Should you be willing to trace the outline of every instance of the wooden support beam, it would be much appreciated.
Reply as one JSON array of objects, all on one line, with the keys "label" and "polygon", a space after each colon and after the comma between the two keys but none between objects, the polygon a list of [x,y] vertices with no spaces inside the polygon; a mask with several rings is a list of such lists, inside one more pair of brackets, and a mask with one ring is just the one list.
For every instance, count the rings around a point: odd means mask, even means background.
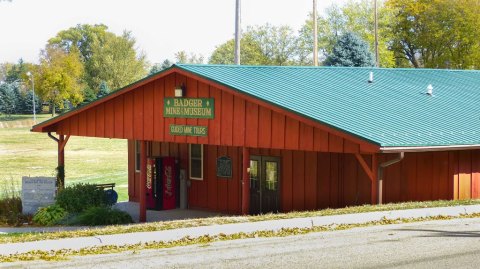
[{"label": "wooden support beam", "polygon": [[146,141],[140,141],[140,181],[139,202],[140,200],[139,207],[139,222],[146,222],[146,180],[147,176],[146,174],[147,168],[146,170],[147,162],[147,145]]},{"label": "wooden support beam", "polygon": [[378,186],[378,181],[377,183],[378,175],[377,173],[378,169],[378,158],[377,154],[373,154],[372,157],[372,164],[373,178],[371,188],[371,205],[379,203],[377,198],[378,196],[379,195],[377,190]]},{"label": "wooden support beam", "polygon": [[246,216],[249,212],[250,194],[250,178],[249,174],[250,156],[249,149],[245,147],[243,147],[242,152],[243,159],[242,172],[242,214]]},{"label": "wooden support beam", "polygon": [[[59,142],[60,144],[59,146],[63,151],[70,137],[70,135],[68,135],[64,138],[63,142],[60,143],[60,140]],[[61,135],[62,137],[64,136],[62,135]]]},{"label": "wooden support beam", "polygon": [[373,169],[371,169],[365,161],[363,157],[358,153],[356,153],[355,156],[358,161],[362,167],[364,171],[368,176],[373,183],[374,177],[374,173]]}]

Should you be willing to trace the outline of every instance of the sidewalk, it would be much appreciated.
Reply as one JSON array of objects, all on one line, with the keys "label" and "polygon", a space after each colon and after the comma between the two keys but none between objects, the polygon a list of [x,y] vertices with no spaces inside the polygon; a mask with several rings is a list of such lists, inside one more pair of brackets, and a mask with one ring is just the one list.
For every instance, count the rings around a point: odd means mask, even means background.
[{"label": "sidewalk", "polygon": [[267,230],[278,230],[284,228],[308,228],[314,226],[322,226],[336,224],[351,224],[356,223],[360,224],[383,219],[414,218],[438,216],[457,216],[464,214],[480,213],[480,205],[429,208],[389,211],[373,212],[354,214],[289,219],[254,222],[207,226],[150,232],[143,232],[124,234],[106,235],[90,237],[59,239],[20,243],[0,244],[0,255],[5,255],[19,253],[23,253],[34,250],[42,250],[46,251],[64,249],[78,249],[97,246],[133,244],[157,241],[168,241],[177,240],[187,236],[194,238],[204,235],[231,234],[242,232],[248,233],[256,231]]}]

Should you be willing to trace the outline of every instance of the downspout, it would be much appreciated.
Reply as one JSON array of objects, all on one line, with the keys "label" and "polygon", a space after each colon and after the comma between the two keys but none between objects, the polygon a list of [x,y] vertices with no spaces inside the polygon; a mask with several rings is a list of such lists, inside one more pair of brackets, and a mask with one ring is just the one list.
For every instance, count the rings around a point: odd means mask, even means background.
[{"label": "downspout", "polygon": [[404,152],[400,152],[398,157],[394,159],[387,161],[378,165],[377,177],[378,195],[377,193],[378,204],[382,204],[383,202],[383,176],[384,168],[399,162],[403,160],[404,156]]},{"label": "downspout", "polygon": [[58,143],[59,141],[59,139],[55,137],[50,133],[52,132],[48,132],[48,136],[52,139]]}]

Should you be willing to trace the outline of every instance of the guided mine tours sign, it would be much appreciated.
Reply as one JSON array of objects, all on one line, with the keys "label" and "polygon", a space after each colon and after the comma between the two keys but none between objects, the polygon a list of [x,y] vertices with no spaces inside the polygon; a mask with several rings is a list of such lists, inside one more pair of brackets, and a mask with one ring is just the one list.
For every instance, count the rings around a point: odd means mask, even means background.
[{"label": "guided mine tours sign", "polygon": [[188,136],[207,136],[208,134],[208,127],[206,126],[198,126],[182,125],[178,125],[172,124],[169,126],[169,130],[171,135]]},{"label": "guided mine tours sign", "polygon": [[203,118],[214,119],[214,98],[164,98],[164,117],[171,118]]}]

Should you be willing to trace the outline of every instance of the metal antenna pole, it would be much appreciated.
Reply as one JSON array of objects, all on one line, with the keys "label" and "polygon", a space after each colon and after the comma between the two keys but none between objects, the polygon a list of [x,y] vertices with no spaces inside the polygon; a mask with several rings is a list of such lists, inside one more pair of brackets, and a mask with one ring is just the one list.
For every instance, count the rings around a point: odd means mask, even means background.
[{"label": "metal antenna pole", "polygon": [[380,66],[379,59],[378,40],[378,25],[377,4],[377,0],[374,0],[374,23],[375,45],[375,61],[376,67],[378,67]]},{"label": "metal antenna pole", "polygon": [[317,0],[313,0],[313,42],[313,62],[314,66],[318,66],[318,35],[317,16]]},{"label": "metal antenna pole", "polygon": [[236,65],[240,65],[240,51],[241,31],[241,0],[236,0],[236,4],[235,21],[235,47],[234,58],[234,62]]}]

